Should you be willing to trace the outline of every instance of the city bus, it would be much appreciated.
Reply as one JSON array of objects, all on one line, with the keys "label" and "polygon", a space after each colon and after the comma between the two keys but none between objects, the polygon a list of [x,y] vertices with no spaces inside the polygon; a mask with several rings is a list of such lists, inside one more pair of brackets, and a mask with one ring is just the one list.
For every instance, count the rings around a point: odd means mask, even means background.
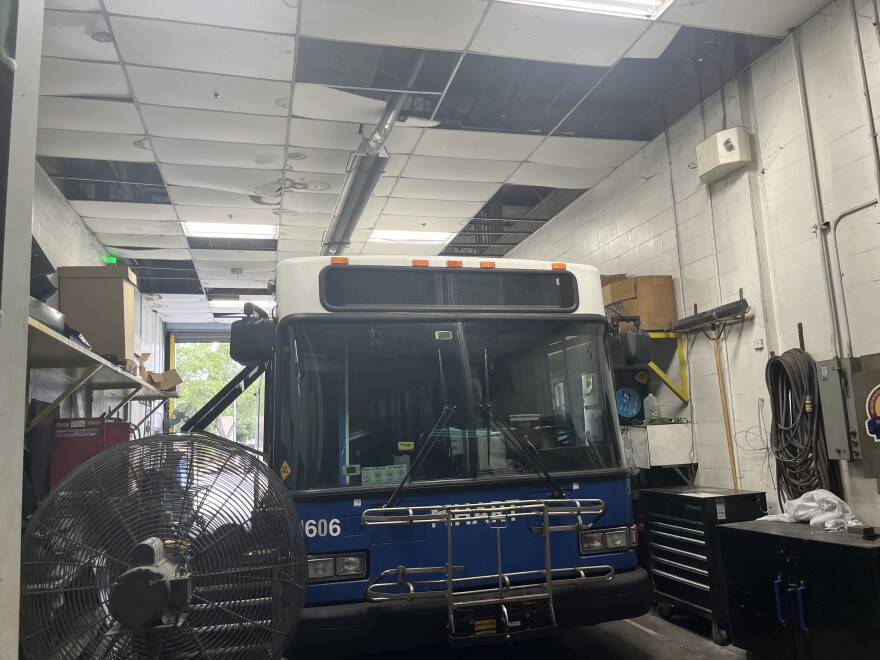
[{"label": "city bus", "polygon": [[[637,563],[629,474],[625,467],[614,398],[610,354],[622,345],[606,321],[598,271],[591,266],[510,259],[380,256],[331,256],[283,260],[277,269],[271,396],[270,464],[291,491],[303,522],[309,572],[306,605],[293,645],[297,652],[330,653],[339,646],[375,652],[442,641],[455,645],[518,643],[556,630],[642,615],[650,609],[650,577]],[[252,350],[233,335],[232,353]]]}]

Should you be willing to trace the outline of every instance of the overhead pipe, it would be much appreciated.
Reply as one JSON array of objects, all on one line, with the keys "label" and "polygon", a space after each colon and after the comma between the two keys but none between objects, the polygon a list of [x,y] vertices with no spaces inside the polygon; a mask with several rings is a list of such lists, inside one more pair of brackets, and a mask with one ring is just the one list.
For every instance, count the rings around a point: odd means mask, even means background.
[{"label": "overhead pipe", "polygon": [[[378,182],[390,157],[385,149],[384,144],[398,120],[400,112],[408,96],[408,92],[397,92],[389,99],[378,123],[369,136],[363,138],[358,150],[352,153],[340,193],[320,253],[323,257],[329,254],[341,254],[345,249],[360,217]],[[427,51],[422,50],[414,59],[402,87],[408,90],[413,86],[427,56]]]}]

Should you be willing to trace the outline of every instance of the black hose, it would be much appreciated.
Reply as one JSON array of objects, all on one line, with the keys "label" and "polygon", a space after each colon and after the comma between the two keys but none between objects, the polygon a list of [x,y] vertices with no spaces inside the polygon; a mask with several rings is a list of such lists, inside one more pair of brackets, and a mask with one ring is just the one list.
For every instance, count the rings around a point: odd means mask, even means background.
[{"label": "black hose", "polygon": [[770,397],[772,416],[770,432],[770,446],[776,459],[777,496],[781,508],[786,500],[795,499],[810,491],[821,488],[840,494],[837,474],[829,464],[815,361],[804,349],[791,349],[779,356],[772,356],[766,367],[765,378]]}]

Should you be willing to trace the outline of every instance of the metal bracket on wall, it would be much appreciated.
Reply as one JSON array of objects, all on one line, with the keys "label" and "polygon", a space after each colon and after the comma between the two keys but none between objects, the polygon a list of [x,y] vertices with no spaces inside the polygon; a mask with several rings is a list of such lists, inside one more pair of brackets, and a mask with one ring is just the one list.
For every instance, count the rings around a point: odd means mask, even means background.
[{"label": "metal bracket on wall", "polygon": [[48,406],[39,412],[26,426],[26,432],[30,431],[34,428],[65,401],[96,374],[101,368],[102,364],[97,364],[88,368],[84,374],[67,386],[61,394]]},{"label": "metal bracket on wall", "polygon": [[649,363],[648,367],[683,403],[687,404],[689,400],[689,390],[685,349],[682,335],[680,333],[668,331],[648,331],[647,334],[653,340],[675,340],[680,374],[680,384],[671,379],[668,374],[653,361]]}]

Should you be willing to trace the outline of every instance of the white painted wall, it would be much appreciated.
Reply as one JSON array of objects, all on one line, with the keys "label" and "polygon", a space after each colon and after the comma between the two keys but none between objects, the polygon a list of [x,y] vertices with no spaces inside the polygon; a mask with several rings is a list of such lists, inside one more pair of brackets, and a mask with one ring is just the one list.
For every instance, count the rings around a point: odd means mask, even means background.
[{"label": "white painted wall", "polygon": [[[784,41],[723,90],[727,126],[745,125],[752,133],[755,163],[706,188],[694,170],[696,144],[723,127],[722,94],[716,94],[686,116],[511,253],[509,257],[583,262],[597,266],[603,274],[668,274],[674,277],[680,316],[738,299],[740,287],[753,308],[752,321],[731,328],[719,345],[737,445],[736,456],[743,488],[767,490],[775,483],[767,470],[766,453],[748,449],[760,446],[759,425],[770,420],[763,372],[770,350],[780,352],[797,345],[797,321],[805,323],[806,347],[818,361],[832,356],[831,321],[826,308],[806,148],[790,38]],[[799,30],[825,219],[832,220],[844,210],[876,198],[878,193],[848,3],[830,4]],[[842,266],[855,354],[880,352],[880,308],[875,304],[880,287],[880,212],[874,207],[846,221],[840,232]],[[688,358],[692,398],[689,410],[681,412],[693,418],[695,448],[700,464],[699,479],[704,485],[731,486],[714,357],[710,342],[698,334],[690,336]],[[880,119],[880,47],[869,2],[858,2],[860,27],[876,121]],[[850,463],[849,501],[864,519],[880,522],[877,481],[862,478],[860,462]],[[672,396],[661,391],[661,403],[678,415]],[[760,339],[766,348],[755,348]]]}]

